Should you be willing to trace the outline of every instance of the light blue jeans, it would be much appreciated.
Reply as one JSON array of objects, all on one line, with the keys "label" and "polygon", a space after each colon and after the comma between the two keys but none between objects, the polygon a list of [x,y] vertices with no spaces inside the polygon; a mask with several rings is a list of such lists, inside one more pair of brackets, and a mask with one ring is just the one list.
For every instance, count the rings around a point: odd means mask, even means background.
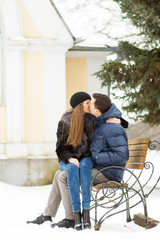
[{"label": "light blue jeans", "polygon": [[61,171],[67,171],[68,186],[70,194],[71,201],[73,210],[73,212],[80,212],[81,210],[80,191],[80,187],[81,185],[82,199],[82,208],[85,209],[90,209],[90,202],[91,198],[90,191],[90,185],[92,178],[92,171],[93,163],[91,157],[84,157],[80,162],[80,168],[78,168],[75,164],[69,163],[66,164],[62,161],[59,162],[59,167]]}]

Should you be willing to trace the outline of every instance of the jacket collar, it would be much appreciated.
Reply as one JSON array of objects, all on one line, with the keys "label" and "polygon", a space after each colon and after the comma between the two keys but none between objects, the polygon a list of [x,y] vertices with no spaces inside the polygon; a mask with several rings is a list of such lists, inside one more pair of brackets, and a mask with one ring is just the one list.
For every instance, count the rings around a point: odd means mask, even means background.
[{"label": "jacket collar", "polygon": [[96,126],[98,126],[103,123],[106,122],[107,119],[115,117],[113,118],[121,118],[122,114],[120,110],[118,109],[114,103],[112,103],[111,107],[107,110],[109,111],[107,111],[94,120],[95,127]]}]

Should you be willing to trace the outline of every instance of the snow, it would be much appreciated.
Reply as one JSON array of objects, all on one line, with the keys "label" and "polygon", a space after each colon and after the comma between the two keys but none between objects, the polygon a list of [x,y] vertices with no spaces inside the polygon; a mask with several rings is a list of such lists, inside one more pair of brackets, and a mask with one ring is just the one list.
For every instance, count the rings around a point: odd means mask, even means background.
[{"label": "snow", "polygon": [[[27,220],[32,220],[41,214],[46,206],[51,187],[51,185],[30,187],[18,186],[10,185],[0,181],[0,224],[1,230],[0,235],[2,240],[23,240],[33,239],[38,240],[45,239],[49,240],[54,238],[56,235],[60,239],[65,239],[67,235],[70,239],[70,240],[74,239],[78,236],[80,238],[86,237],[93,239],[107,238],[110,239],[135,239],[146,238],[148,239],[154,236],[155,240],[159,238],[160,224],[152,229],[145,230],[144,228],[133,223],[135,222],[126,223],[125,218],[125,212],[114,216],[105,221],[102,225],[100,231],[94,231],[94,223],[92,220],[92,228],[89,230],[77,231],[73,229],[59,229],[58,227],[54,228],[50,227],[50,222],[47,222],[41,225],[29,224],[26,223]],[[148,216],[156,220],[160,220],[159,202],[160,192],[160,184],[157,187],[147,200],[148,210]],[[154,158],[156,164],[156,173],[159,177],[159,170],[160,162],[158,162],[160,155],[160,151],[152,151],[148,156],[149,160]],[[58,221],[64,219],[64,210],[61,204],[56,217],[53,221]],[[141,205],[139,205],[131,210],[132,218],[134,214],[141,213],[143,214],[143,210]],[[94,214],[91,210],[91,216]]]}]

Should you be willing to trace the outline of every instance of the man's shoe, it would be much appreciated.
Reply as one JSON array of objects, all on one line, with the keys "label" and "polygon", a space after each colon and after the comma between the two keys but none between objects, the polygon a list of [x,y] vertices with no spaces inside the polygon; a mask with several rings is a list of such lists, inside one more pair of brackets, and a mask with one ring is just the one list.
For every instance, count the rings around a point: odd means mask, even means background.
[{"label": "man's shoe", "polygon": [[51,221],[52,223],[52,219],[51,216],[44,216],[43,214],[41,215],[34,220],[32,221],[27,221],[28,225],[30,223],[41,225],[39,224],[42,224],[47,221]]},{"label": "man's shoe", "polygon": [[57,226],[60,228],[74,228],[74,224],[75,224],[74,220],[66,219],[66,218],[61,221],[60,222],[51,224],[51,226],[53,229],[56,225]]}]

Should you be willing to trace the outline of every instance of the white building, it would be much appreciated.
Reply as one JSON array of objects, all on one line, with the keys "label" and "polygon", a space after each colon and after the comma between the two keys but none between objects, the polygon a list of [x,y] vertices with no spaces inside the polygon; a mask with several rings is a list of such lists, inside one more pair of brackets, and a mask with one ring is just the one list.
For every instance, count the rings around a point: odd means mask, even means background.
[{"label": "white building", "polygon": [[57,124],[62,114],[69,105],[70,96],[77,91],[86,91],[91,94],[94,92],[107,92],[107,88],[102,90],[98,81],[92,75],[95,71],[99,70],[100,66],[106,59],[107,55],[112,54],[115,49],[100,48],[75,47],[76,40],[70,31],[54,4],[52,0],[0,0],[0,180],[11,183],[21,185],[27,185],[44,184],[52,181],[53,175],[57,168],[57,163],[55,151],[56,135]]}]

